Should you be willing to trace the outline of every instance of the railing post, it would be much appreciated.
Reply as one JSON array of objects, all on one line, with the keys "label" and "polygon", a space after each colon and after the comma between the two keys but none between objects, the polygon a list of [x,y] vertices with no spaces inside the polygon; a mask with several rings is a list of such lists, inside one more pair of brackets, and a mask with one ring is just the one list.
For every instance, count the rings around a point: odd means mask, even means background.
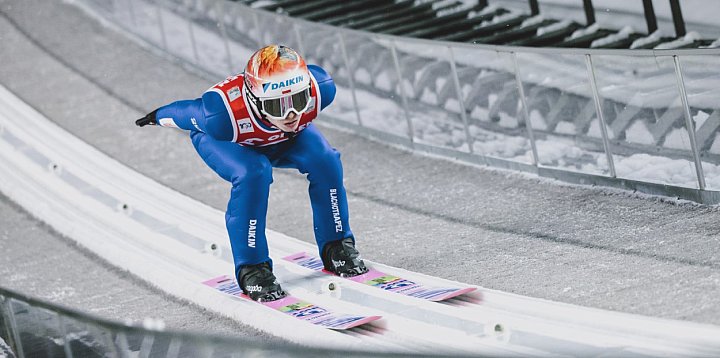
[{"label": "railing post", "polygon": [[616,178],[617,176],[610,147],[609,138],[602,108],[602,103],[600,97],[595,75],[594,66],[590,54],[586,54],[585,59],[587,71],[591,86],[591,90],[598,118],[600,122],[600,126],[604,150],[606,154],[610,175],[612,178]]},{"label": "railing post", "polygon": [[120,331],[117,335],[118,345],[120,352],[121,357],[125,357],[129,356],[130,349],[127,337],[125,333]]},{"label": "railing post", "polygon": [[681,6],[679,0],[669,0],[670,2],[671,11],[675,28],[676,34],[677,37],[681,37],[686,35],[686,31],[685,22],[682,13]]},{"label": "railing post", "polygon": [[655,11],[653,5],[652,0],[643,0],[644,12],[647,24],[648,34],[651,34],[658,30],[658,26],[657,19]]},{"label": "railing post", "polygon": [[162,13],[160,7],[160,6],[157,1],[153,1],[155,7],[158,24],[161,36],[161,39],[163,47],[167,52],[168,50],[166,35],[163,20]]},{"label": "railing post", "polygon": [[466,139],[468,144],[469,153],[474,154],[473,140],[469,130],[469,125],[467,117],[466,108],[464,102],[464,97],[460,83],[455,61],[454,54],[452,47],[448,45],[448,53],[450,58],[451,74],[457,94],[461,118],[463,122],[466,135]]},{"label": "railing post", "polygon": [[686,125],[686,128],[688,132],[695,165],[696,172],[698,179],[699,190],[703,190],[706,188],[706,184],[700,155],[695,132],[694,124],[688,100],[680,62],[678,55],[673,55],[677,82],[678,87],[680,92],[680,96],[683,108]]},{"label": "railing post", "polygon": [[592,0],[583,0],[583,4],[586,17],[586,25],[589,26],[595,23],[596,21],[595,15],[595,11],[592,2]]},{"label": "railing post", "polygon": [[532,16],[535,16],[540,14],[539,5],[538,0],[528,0],[531,13]]},{"label": "railing post", "polygon": [[179,356],[181,345],[181,341],[180,341],[174,337],[170,340],[167,351],[166,358],[176,358]]},{"label": "railing post", "polygon": [[[122,356],[121,355],[117,348],[117,346],[113,337],[112,331],[104,331],[99,333],[106,339],[106,344],[108,345],[108,349],[111,356],[118,357]],[[97,326],[93,327],[99,330]]]},{"label": "railing post", "polygon": [[342,31],[338,32],[338,37],[342,55],[346,70],[351,91],[354,106],[358,123],[359,126],[363,126],[358,103],[357,100],[356,91],[354,83],[354,74],[350,66],[343,35],[342,36]]},{"label": "railing post", "polygon": [[139,358],[149,358],[154,342],[155,338],[154,335],[146,333],[143,337],[138,355]]},{"label": "railing post", "polygon": [[212,358],[213,356],[214,348],[206,342],[203,342],[202,345],[199,350],[198,357],[201,358]]},{"label": "railing post", "polygon": [[229,73],[234,73],[233,68],[233,63],[229,43],[227,32],[225,26],[224,17],[225,19],[224,10],[224,0],[217,0],[215,4],[216,5],[217,19],[219,28],[223,39],[223,43],[225,48],[228,68]]},{"label": "railing post", "polygon": [[[7,298],[5,296],[1,295],[0,296],[0,318],[2,318],[3,325],[2,327],[7,335],[8,339],[12,338],[12,334],[11,329],[9,323],[8,314],[6,313],[4,304]],[[4,130],[2,126],[0,126],[0,136],[4,131]],[[8,342],[6,343],[10,343],[12,342]]]},{"label": "railing post", "polygon": [[67,328],[66,328],[64,316],[60,315],[58,315],[59,329],[61,334],[63,338],[63,347],[66,358],[73,358],[73,355],[71,347],[68,338]]},{"label": "railing post", "polygon": [[403,106],[404,111],[408,126],[408,134],[410,141],[410,146],[414,147],[414,133],[412,122],[409,111],[409,107],[407,97],[405,94],[402,74],[401,70],[394,40],[390,40],[391,49],[390,47],[391,53],[398,78],[398,83]]},{"label": "railing post", "polygon": [[24,358],[25,356],[20,335],[18,329],[14,314],[11,303],[11,301],[14,299],[10,298],[6,299],[2,302],[2,307],[6,314],[6,318],[8,322],[8,328],[14,342],[15,353],[16,353],[18,358]]},{"label": "railing post", "polygon": [[526,130],[527,130],[533,156],[533,165],[538,166],[539,164],[539,158],[536,146],[536,142],[534,136],[534,132],[532,128],[532,124],[530,118],[528,106],[524,91],[524,87],[520,75],[516,52],[512,52],[513,61],[515,73],[516,82],[518,87],[519,95],[523,109],[523,114],[525,121]]}]

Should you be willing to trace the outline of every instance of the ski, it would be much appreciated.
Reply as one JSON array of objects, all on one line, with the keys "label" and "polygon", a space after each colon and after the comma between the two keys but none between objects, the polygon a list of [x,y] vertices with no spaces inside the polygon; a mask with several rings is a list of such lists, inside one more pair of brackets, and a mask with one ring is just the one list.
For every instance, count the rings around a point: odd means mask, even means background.
[{"label": "ski", "polygon": [[[337,313],[332,310],[311,303],[290,295],[281,299],[273,301],[263,302],[254,301],[264,306],[289,315],[306,322],[329,329],[338,330],[345,330],[365,324],[382,318],[382,316],[374,316],[352,315]],[[244,294],[234,279],[226,275],[222,275],[208,280],[202,283],[228,295],[252,301],[250,298]]]},{"label": "ski", "polygon": [[[476,290],[474,287],[434,287],[428,286],[406,279],[382,272],[368,267],[369,271],[365,274],[344,278],[349,280],[407,296],[413,297],[435,302],[447,300]],[[315,271],[321,271],[327,274],[335,276],[334,274],[324,269],[324,266],[320,258],[304,252],[300,252],[283,258],[285,260]]]}]

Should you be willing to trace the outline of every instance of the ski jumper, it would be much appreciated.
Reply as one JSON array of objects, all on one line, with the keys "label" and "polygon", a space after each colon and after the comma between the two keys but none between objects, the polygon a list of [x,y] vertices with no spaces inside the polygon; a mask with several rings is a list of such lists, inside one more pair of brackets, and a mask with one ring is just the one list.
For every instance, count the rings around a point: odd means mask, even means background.
[{"label": "ski jumper", "polygon": [[336,89],[332,79],[320,66],[308,65],[311,76],[311,101],[308,108],[301,116],[298,128],[295,133],[285,133],[273,127],[266,120],[257,117],[250,108],[244,93],[243,74],[232,76],[210,88],[199,99],[178,101],[157,109],[158,124],[188,130],[195,149],[209,167],[221,177],[232,184],[231,194],[225,217],[237,274],[243,265],[253,265],[270,260],[265,231],[269,192],[273,167],[294,168],[307,175],[313,216],[314,232],[320,253],[327,242],[353,237],[349,224],[347,199],[343,183],[343,171],[339,152],[330,146],[318,129],[311,123],[322,109],[326,107],[333,101]]}]

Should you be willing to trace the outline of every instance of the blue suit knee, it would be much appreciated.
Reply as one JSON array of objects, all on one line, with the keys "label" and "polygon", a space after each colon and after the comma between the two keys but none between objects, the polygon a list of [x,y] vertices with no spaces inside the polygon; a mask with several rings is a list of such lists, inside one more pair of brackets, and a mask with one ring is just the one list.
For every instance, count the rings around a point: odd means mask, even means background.
[{"label": "blue suit knee", "polygon": [[266,200],[269,193],[269,187],[272,182],[272,167],[268,161],[259,161],[248,165],[249,164],[235,166],[231,168],[228,180],[232,183],[231,196],[228,205],[227,215],[234,216],[239,212],[244,212],[248,202],[255,202],[259,200]]},{"label": "blue suit knee", "polygon": [[339,152],[333,148],[329,148],[322,151],[314,153],[305,164],[302,172],[310,174],[318,173],[325,177],[332,175],[342,175],[342,165]]},{"label": "blue suit knee", "polygon": [[322,161],[325,165],[331,168],[341,168],[342,164],[341,159],[341,153],[334,148],[330,148],[323,152]]},{"label": "blue suit knee", "polygon": [[233,186],[233,189],[242,187],[251,188],[258,186],[267,186],[271,184],[273,180],[272,175],[272,166],[269,161],[258,161],[249,165],[243,166],[237,166],[232,169],[230,180]]}]

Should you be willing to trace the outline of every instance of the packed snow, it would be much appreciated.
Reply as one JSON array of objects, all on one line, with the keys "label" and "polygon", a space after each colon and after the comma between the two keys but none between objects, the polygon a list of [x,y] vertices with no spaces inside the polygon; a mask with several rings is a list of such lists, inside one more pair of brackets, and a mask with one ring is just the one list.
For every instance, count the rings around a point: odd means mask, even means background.
[{"label": "packed snow", "polygon": [[561,30],[571,25],[572,21],[570,20],[563,20],[548,26],[538,28],[537,32],[536,33],[537,36],[541,36],[545,34],[546,33],[550,33],[556,31]]},{"label": "packed snow", "polygon": [[596,23],[592,25],[585,28],[582,28],[575,31],[573,33],[570,37],[570,39],[574,39],[582,37],[591,34],[596,33],[600,28],[599,24]]},{"label": "packed snow", "polygon": [[679,48],[686,45],[690,44],[701,39],[702,38],[699,33],[695,32],[690,32],[682,37],[676,40],[669,42],[661,44],[655,47],[655,49],[672,49]]},{"label": "packed snow", "polygon": [[596,40],[591,43],[590,47],[595,48],[599,47],[618,41],[628,38],[631,34],[636,31],[630,26],[625,26],[618,32]]},{"label": "packed snow", "polygon": [[526,27],[531,26],[542,23],[542,22],[546,20],[544,16],[542,15],[537,15],[532,17],[531,17],[523,21],[520,27]]},{"label": "packed snow", "polygon": [[483,8],[479,11],[471,11],[469,12],[467,17],[468,19],[484,15],[495,12],[499,9],[499,6],[493,4],[489,4],[489,5]]},{"label": "packed snow", "polygon": [[658,29],[651,34],[645,37],[640,38],[636,40],[631,44],[630,49],[634,49],[639,48],[648,44],[656,42],[660,40],[663,35],[662,31]]},{"label": "packed snow", "polygon": [[720,47],[720,38],[711,43],[711,44],[706,47],[710,48],[716,48]]},{"label": "packed snow", "polygon": [[12,358],[15,356],[14,355],[11,349],[5,341],[0,336],[0,358]]}]

